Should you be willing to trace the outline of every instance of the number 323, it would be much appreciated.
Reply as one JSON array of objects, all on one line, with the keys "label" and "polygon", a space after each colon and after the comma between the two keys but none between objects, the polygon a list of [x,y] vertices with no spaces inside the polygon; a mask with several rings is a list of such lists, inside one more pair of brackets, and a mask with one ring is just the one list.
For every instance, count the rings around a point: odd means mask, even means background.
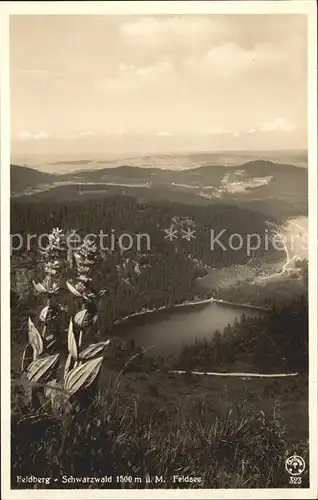
[{"label": "number 323", "polygon": [[290,477],[289,480],[289,484],[298,484],[298,485],[302,483],[302,478],[300,477]]}]

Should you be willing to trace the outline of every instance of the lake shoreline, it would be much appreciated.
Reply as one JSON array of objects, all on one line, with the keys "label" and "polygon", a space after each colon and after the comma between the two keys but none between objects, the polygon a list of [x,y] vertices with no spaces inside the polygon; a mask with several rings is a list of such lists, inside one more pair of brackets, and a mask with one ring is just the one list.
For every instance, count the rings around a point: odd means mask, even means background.
[{"label": "lake shoreline", "polygon": [[112,324],[118,325],[133,318],[153,313],[164,311],[172,311],[178,308],[193,307],[201,305],[215,304],[224,305],[240,308],[253,309],[265,312],[269,312],[269,309],[264,307],[250,304],[242,304],[234,302],[231,302],[220,299],[214,299],[213,297],[205,299],[198,301],[186,301],[182,303],[169,306],[162,306],[158,308],[144,310],[126,316],[121,319],[117,320]]}]

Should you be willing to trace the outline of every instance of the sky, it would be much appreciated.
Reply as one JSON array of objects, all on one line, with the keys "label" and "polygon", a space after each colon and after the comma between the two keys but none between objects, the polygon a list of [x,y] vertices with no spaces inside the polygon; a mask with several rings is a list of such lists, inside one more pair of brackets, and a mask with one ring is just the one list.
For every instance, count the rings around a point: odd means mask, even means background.
[{"label": "sky", "polygon": [[181,151],[307,148],[307,19],[300,15],[236,15],[180,16],[90,16],[84,15],[12,16],[10,24],[11,132],[12,155],[58,154],[63,155],[146,153]]}]

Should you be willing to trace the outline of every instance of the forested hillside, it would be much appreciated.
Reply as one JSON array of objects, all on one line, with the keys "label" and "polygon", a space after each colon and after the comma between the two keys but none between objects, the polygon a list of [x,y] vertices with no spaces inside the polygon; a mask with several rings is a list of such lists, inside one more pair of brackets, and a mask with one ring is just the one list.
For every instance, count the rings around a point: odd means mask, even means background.
[{"label": "forested hillside", "polygon": [[185,347],[178,361],[177,366],[184,369],[195,370],[214,370],[255,372],[296,372],[304,374],[308,374],[308,300],[306,296],[302,296],[289,301],[285,304],[277,307],[273,306],[268,314],[258,318],[242,316],[241,320],[227,326],[223,332],[217,332],[211,341],[199,341],[194,345]]},{"label": "forested hillside", "polygon": [[[12,265],[14,269],[28,268],[32,274],[40,257],[37,247],[39,242],[36,237],[32,239],[30,249],[26,249],[27,235],[45,235],[54,227],[60,227],[66,230],[79,229],[78,234],[83,237],[88,234],[95,234],[100,242],[99,235],[103,230],[101,261],[95,279],[96,287],[108,289],[105,298],[109,306],[103,309],[108,320],[113,320],[145,308],[150,309],[180,302],[192,298],[195,292],[193,286],[195,278],[204,274],[207,266],[220,267],[243,264],[251,260],[273,260],[281,258],[280,252],[275,252],[271,245],[267,251],[263,240],[260,249],[249,253],[246,246],[248,234],[257,233],[263,238],[267,229],[266,218],[261,214],[232,206],[194,207],[177,204],[152,203],[147,205],[139,203],[134,198],[118,196],[101,200],[88,200],[84,202],[57,202],[27,203],[22,200],[13,200],[11,206],[11,235],[20,234],[23,240],[23,247],[17,250],[18,237],[13,237]],[[120,249],[118,238],[125,233],[130,233],[133,243],[132,249],[125,251]],[[239,234],[243,240],[242,248],[232,249],[228,238],[233,234]],[[171,241],[166,238],[165,228],[175,227],[177,237]],[[183,238],[186,234],[181,231],[194,231],[194,238]],[[218,240],[211,244],[211,229],[215,237],[220,233]],[[238,246],[240,241],[234,238],[232,247]],[[138,235],[147,235],[140,238],[138,243]]]}]

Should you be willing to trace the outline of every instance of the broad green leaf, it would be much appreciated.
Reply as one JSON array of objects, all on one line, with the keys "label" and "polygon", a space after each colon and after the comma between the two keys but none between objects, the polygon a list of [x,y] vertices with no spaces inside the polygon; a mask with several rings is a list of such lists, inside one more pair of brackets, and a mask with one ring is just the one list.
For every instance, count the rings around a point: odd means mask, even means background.
[{"label": "broad green leaf", "polygon": [[66,285],[68,289],[74,296],[79,298],[82,297],[82,294],[72,285],[67,281],[66,280]]},{"label": "broad green leaf", "polygon": [[89,387],[94,381],[98,375],[103,361],[103,357],[102,357],[86,362],[70,371],[65,382],[65,388],[70,395],[74,394],[81,389],[85,389]]},{"label": "broad green leaf", "polygon": [[51,375],[51,373],[55,367],[58,361],[59,354],[48,356],[44,358],[40,358],[32,362],[29,366],[26,371],[26,375],[30,382],[34,383]]},{"label": "broad green leaf", "polygon": [[88,313],[87,309],[83,309],[76,314],[74,318],[74,322],[81,328],[87,324],[87,321]]},{"label": "broad green leaf", "polygon": [[43,350],[43,340],[40,334],[33,323],[30,317],[28,319],[28,334],[29,342],[33,349],[36,357],[42,354]]},{"label": "broad green leaf", "polygon": [[71,353],[69,353],[65,363],[64,372],[64,382],[66,379],[71,366],[73,358],[72,357]]},{"label": "broad green leaf", "polygon": [[31,345],[28,343],[25,348],[22,355],[21,368],[21,372],[23,372],[26,366],[27,362],[27,361],[31,361],[33,358],[32,354],[33,350]]},{"label": "broad green leaf", "polygon": [[83,330],[80,330],[78,343],[78,347],[80,348],[82,344]]},{"label": "broad green leaf", "polygon": [[104,349],[110,342],[110,340],[105,341],[107,342],[100,342],[93,344],[90,345],[81,352],[80,351],[79,357],[80,359],[85,360],[93,358],[100,354]]},{"label": "broad green leaf", "polygon": [[40,321],[45,322],[47,318],[49,310],[49,306],[45,306],[41,311],[39,315],[39,317]]},{"label": "broad green leaf", "polygon": [[70,320],[68,332],[68,348],[69,352],[76,361],[78,357],[78,350],[76,341],[73,329],[73,324],[72,317]]}]

